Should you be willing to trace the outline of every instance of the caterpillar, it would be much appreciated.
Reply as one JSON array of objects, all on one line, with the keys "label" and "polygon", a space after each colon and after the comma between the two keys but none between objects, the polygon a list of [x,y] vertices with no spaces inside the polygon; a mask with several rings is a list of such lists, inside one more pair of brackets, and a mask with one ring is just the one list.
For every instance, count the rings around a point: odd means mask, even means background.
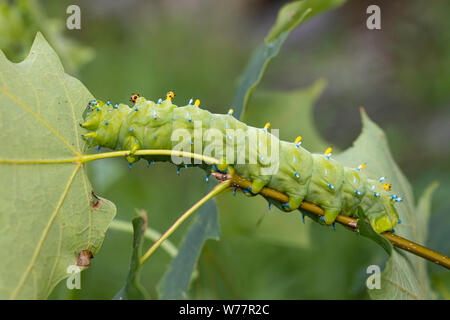
[{"label": "caterpillar", "polygon": [[[373,229],[378,233],[392,231],[400,221],[394,204],[403,199],[396,195],[390,194],[391,185],[386,183],[384,177],[372,179],[363,172],[365,164],[353,168],[345,167],[332,158],[332,149],[328,148],[323,154],[312,154],[301,146],[303,140],[300,136],[293,142],[282,141],[276,136],[268,123],[262,128],[251,127],[233,117],[233,108],[226,114],[214,114],[200,107],[200,101],[191,99],[187,106],[179,107],[172,103],[175,94],[169,90],[164,101],[160,99],[156,102],[148,100],[135,93],[131,97],[132,107],[125,104],[113,104],[108,101],[90,100],[83,115],[84,122],[79,125],[88,130],[83,136],[89,147],[95,146],[130,151],[126,158],[130,166],[141,158],[147,159],[149,165],[158,161],[173,161],[178,167],[178,174],[181,167],[198,166],[207,171],[207,177],[213,171],[222,172],[232,171],[253,182],[248,190],[241,190],[248,195],[256,195],[266,186],[284,193],[290,198],[287,203],[274,203],[279,208],[288,212],[299,208],[302,201],[307,201],[320,206],[324,211],[324,215],[319,219],[321,223],[333,226],[338,214],[360,218],[361,212],[367,217]],[[172,159],[168,156],[138,156],[133,153],[140,149],[168,149],[207,154],[221,161],[216,165],[209,165],[202,162],[189,159]]]}]

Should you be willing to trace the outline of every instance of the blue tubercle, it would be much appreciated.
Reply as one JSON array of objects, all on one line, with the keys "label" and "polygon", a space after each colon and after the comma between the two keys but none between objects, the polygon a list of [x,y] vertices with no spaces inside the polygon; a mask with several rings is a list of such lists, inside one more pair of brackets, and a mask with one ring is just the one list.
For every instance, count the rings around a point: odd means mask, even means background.
[{"label": "blue tubercle", "polygon": [[177,175],[180,175],[180,168],[177,168]]},{"label": "blue tubercle", "polygon": [[238,188],[236,187],[234,187],[233,192],[233,196],[235,196]]}]

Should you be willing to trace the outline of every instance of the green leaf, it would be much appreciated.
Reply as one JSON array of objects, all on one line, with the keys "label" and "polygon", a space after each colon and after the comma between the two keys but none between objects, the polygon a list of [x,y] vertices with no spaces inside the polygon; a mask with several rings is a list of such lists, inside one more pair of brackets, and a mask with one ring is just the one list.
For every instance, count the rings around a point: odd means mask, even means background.
[{"label": "green leaf", "polygon": [[268,65],[273,58],[278,55],[279,50],[290,33],[295,27],[304,22],[315,15],[334,8],[345,2],[345,0],[303,0],[291,2],[287,4],[280,9],[277,20],[267,36],[264,43],[259,46],[252,55],[242,75],[235,95],[232,104],[235,109],[235,114],[237,118],[244,119],[247,105],[253,92],[261,80],[264,73]]},{"label": "green leaf", "polygon": [[113,298],[115,300],[142,300],[149,299],[150,296],[140,282],[140,273],[142,266],[140,262],[142,254],[142,246],[147,228],[147,213],[142,209],[139,216],[132,220],[134,233],[133,234],[133,251],[130,264],[130,269],[125,284]]},{"label": "green leaf", "polygon": [[[188,290],[194,270],[204,244],[207,239],[219,240],[220,234],[220,229],[216,204],[213,198],[200,208],[199,213],[196,219],[193,223],[183,241],[178,254],[171,263],[168,270],[159,283],[157,288],[160,299],[184,299]],[[213,186],[208,189],[212,190]]]},{"label": "green leaf", "polygon": [[76,264],[81,250],[89,250],[94,256],[101,246],[107,229],[116,212],[115,204],[94,195],[83,164],[74,162],[46,164],[41,161],[56,162],[81,156],[83,146],[79,124],[83,109],[92,96],[78,80],[65,74],[57,55],[39,32],[29,55],[23,62],[16,64],[10,62],[0,52],[0,161],[0,175],[3,179],[0,188],[0,298],[37,299],[46,298],[59,281],[69,276],[66,268]]},{"label": "green leaf", "polygon": [[[396,205],[402,223],[396,227],[396,233],[403,237],[420,244],[425,244],[429,212],[429,202],[431,198],[432,186],[426,192],[416,209],[411,186],[392,157],[383,131],[373,122],[369,118],[362,109],[363,131],[352,147],[336,157],[342,163],[347,166],[355,167],[364,162],[368,165],[364,171],[374,179],[385,175],[392,185],[392,192],[402,197],[404,201]],[[426,267],[426,260],[394,247],[382,275],[381,282],[381,289],[370,290],[369,295],[374,299],[428,299],[433,297],[430,287]],[[374,233],[364,232],[364,234],[381,245],[389,252],[385,245],[379,242],[379,236]]]},{"label": "green leaf", "polygon": [[[346,0],[303,0],[299,1],[293,1],[283,6],[280,10],[275,24],[270,31],[265,40],[266,44],[276,40],[284,32],[292,30],[301,23],[306,21],[317,14],[334,8],[343,4]],[[303,20],[302,16],[307,13],[306,17]]]}]

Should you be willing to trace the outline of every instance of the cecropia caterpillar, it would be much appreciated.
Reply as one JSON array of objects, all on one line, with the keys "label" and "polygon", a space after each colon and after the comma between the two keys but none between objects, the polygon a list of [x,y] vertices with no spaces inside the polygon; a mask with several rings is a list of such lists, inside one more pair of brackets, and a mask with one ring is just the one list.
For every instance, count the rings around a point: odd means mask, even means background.
[{"label": "cecropia caterpillar", "polygon": [[[302,201],[308,201],[323,208],[324,214],[320,221],[328,225],[333,224],[338,214],[355,217],[359,217],[359,207],[369,220],[372,227],[378,233],[393,230],[399,222],[398,214],[394,206],[395,202],[402,201],[400,197],[390,194],[390,184],[384,183],[384,178],[372,179],[363,172],[364,163],[357,168],[345,167],[331,157],[331,148],[327,149],[324,154],[312,154],[301,146],[301,136],[293,142],[279,140],[275,134],[269,132],[270,124],[261,129],[249,126],[233,117],[233,109],[226,114],[214,114],[199,107],[200,101],[190,101],[188,105],[181,107],[171,104],[174,97],[173,92],[168,92],[166,99],[153,102],[133,93],[130,100],[134,105],[116,104],[94,100],[90,101],[83,116],[85,121],[81,126],[91,131],[83,135],[90,145],[120,150],[129,150],[130,154],[126,158],[130,165],[141,157],[146,159],[149,164],[159,161],[173,161],[178,167],[195,165],[199,166],[208,172],[233,170],[241,176],[252,181],[251,187],[245,193],[251,195],[257,194],[266,186],[284,193],[289,196],[289,202],[275,204],[286,212],[298,209]],[[137,156],[133,153],[140,149],[162,149],[179,150],[211,156],[221,161],[218,165],[209,165],[189,159],[174,159],[168,156]]]}]

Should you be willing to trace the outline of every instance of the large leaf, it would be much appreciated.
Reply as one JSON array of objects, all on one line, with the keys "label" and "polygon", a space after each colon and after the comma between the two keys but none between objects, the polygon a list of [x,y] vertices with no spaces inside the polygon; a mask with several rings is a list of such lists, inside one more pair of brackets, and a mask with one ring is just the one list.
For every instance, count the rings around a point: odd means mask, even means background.
[{"label": "large leaf", "polygon": [[[355,167],[364,162],[367,164],[366,173],[374,178],[385,176],[392,185],[392,192],[402,197],[404,201],[396,205],[402,223],[396,227],[396,234],[423,245],[426,240],[426,233],[429,214],[429,202],[431,198],[431,188],[427,192],[416,209],[411,186],[395,162],[391,154],[383,131],[374,123],[368,117],[362,110],[363,131],[352,147],[336,157],[342,163],[347,166]],[[375,299],[425,299],[432,298],[426,267],[426,260],[393,247],[392,253],[382,274],[381,289],[374,289],[369,292],[370,296]],[[378,235],[364,232],[362,234],[372,238],[380,244],[389,252],[389,248],[377,240]]]},{"label": "large leaf", "polygon": [[295,27],[312,17],[327,10],[333,9],[346,1],[344,0],[302,0],[289,3],[282,7],[279,12],[275,24],[269,32],[264,43],[257,48],[252,55],[242,75],[236,92],[232,102],[235,112],[236,117],[241,118],[245,117],[246,107],[253,92],[261,80],[264,73],[268,65],[273,58],[278,55],[279,50],[290,33]]},{"label": "large leaf", "polygon": [[142,255],[142,246],[147,226],[147,215],[145,211],[141,209],[140,214],[141,215],[133,219],[133,251],[130,264],[130,269],[124,286],[119,291],[113,299],[116,300],[138,300],[149,299],[150,296],[140,282],[140,273],[142,266],[140,262]]},{"label": "large leaf", "polygon": [[116,212],[115,205],[94,195],[82,163],[42,163],[74,158],[81,155],[83,147],[79,123],[83,109],[92,96],[78,80],[66,74],[57,56],[42,36],[38,34],[27,59],[18,64],[10,63],[1,52],[0,57],[0,175],[2,179],[0,189],[0,298],[38,299],[46,298],[58,282],[70,275],[66,269],[71,265],[76,265],[81,250],[88,250],[95,255],[102,243],[108,226]]}]

